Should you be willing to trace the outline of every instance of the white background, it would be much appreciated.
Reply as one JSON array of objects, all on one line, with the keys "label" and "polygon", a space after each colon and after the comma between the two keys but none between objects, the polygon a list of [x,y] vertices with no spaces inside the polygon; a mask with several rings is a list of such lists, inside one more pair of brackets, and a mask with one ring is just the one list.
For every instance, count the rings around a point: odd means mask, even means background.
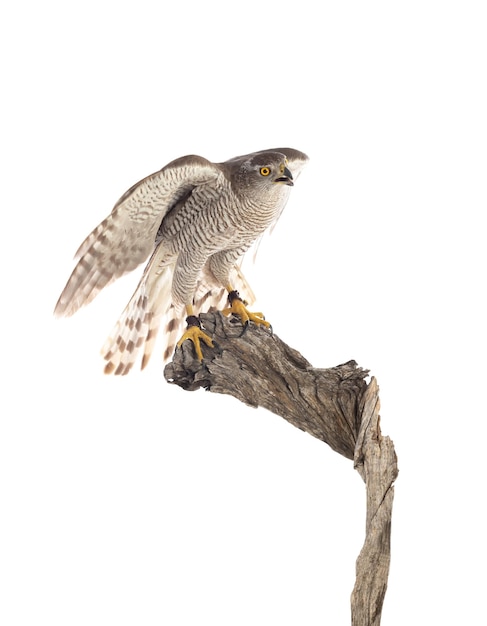
[{"label": "white background", "polygon": [[393,512],[391,571],[382,624],[479,624],[485,617],[485,321],[487,114],[487,26],[482,2],[417,1],[403,2],[100,2],[12,2],[0,15],[2,79],[1,114],[2,395],[0,446],[0,620],[3,625],[295,625],[348,624],[355,563],[364,537],[365,489],[351,462],[274,415],[204,391],[189,393],[165,383],[158,350],[147,370],[121,379],[103,376],[99,349],[131,294],[141,272],[116,283],[71,320],[53,320],[52,309],[72,267],[71,255],[129,186],[178,156],[194,152],[217,162],[253,150],[289,145],[311,156],[275,232],[262,243],[256,264],[245,271],[275,332],[319,368],[353,359],[376,375],[381,389],[383,433],[393,438],[400,463]]}]

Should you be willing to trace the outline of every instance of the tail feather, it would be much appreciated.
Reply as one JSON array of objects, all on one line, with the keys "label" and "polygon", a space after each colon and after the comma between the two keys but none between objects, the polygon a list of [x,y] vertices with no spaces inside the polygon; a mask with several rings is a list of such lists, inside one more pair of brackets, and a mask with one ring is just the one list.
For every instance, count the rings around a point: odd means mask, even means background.
[{"label": "tail feather", "polygon": [[151,311],[153,311],[145,341],[141,368],[144,369],[148,363],[154,349],[159,329],[165,320],[174,317],[178,323],[171,324],[167,323],[164,329],[163,339],[164,353],[164,363],[167,359],[166,354],[169,344],[174,343],[170,349],[169,357],[173,353],[175,346],[174,334],[179,335],[184,318],[184,306],[177,306],[172,303],[171,293],[172,281],[174,266],[169,266],[163,275],[158,277],[159,282],[157,291],[151,299]]},{"label": "tail feather", "polygon": [[138,353],[148,331],[151,315],[147,308],[148,297],[145,291],[145,286],[140,284],[103,347],[102,352],[107,363],[104,370],[106,374],[124,375],[128,373],[136,361]]},{"label": "tail feather", "polygon": [[106,374],[127,375],[137,360],[139,353],[143,348],[142,369],[146,366],[152,353],[160,324],[162,318],[171,305],[171,287],[174,265],[167,265],[154,273],[151,260],[130,301],[109,336],[102,349],[102,353],[107,363],[104,370]]},{"label": "tail feather", "polygon": [[[163,327],[163,361],[170,359],[181,336],[185,318],[185,306],[172,302],[171,292],[174,267],[174,262],[159,266],[156,252],[154,253],[137,288],[102,349],[102,354],[107,362],[104,370],[106,374],[128,375],[142,351],[141,369],[146,367],[153,352],[159,329]],[[225,289],[215,286],[210,276],[200,278],[195,293],[193,307],[196,315],[205,310],[220,310],[226,305],[227,293]],[[232,286],[239,291],[249,305],[254,302],[255,297],[239,267],[235,266],[231,275]]]},{"label": "tail feather", "polygon": [[163,355],[163,363],[169,360],[175,351],[176,345],[182,333],[182,329],[184,321],[184,307],[172,304],[166,315],[166,323],[164,331],[164,339],[165,345]]}]

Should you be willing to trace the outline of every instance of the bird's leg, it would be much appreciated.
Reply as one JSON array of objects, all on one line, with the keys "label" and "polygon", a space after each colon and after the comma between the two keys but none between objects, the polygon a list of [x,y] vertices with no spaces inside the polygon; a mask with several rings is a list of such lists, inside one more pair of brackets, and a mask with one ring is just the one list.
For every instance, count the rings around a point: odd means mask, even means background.
[{"label": "bird's leg", "polygon": [[229,292],[228,299],[230,307],[223,309],[222,313],[227,316],[231,314],[235,314],[239,316],[245,328],[250,322],[254,322],[255,324],[262,325],[269,329],[270,323],[264,319],[264,315],[260,312],[250,312],[246,307],[246,303],[240,298],[239,293],[230,286],[226,286]]},{"label": "bird's leg", "polygon": [[209,347],[214,347],[212,340],[201,328],[201,324],[197,316],[195,316],[192,305],[187,305],[186,308],[187,316],[186,320],[187,328],[183,335],[177,344],[177,347],[181,347],[182,343],[188,339],[192,341],[194,345],[197,358],[201,361],[203,361],[203,356],[200,343],[200,339]]}]

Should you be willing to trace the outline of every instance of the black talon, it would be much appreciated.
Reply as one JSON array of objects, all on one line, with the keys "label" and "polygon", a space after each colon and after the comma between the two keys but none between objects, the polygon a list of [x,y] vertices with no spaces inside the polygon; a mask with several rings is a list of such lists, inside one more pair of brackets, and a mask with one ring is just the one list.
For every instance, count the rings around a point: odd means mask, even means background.
[{"label": "black talon", "polygon": [[242,331],[238,338],[240,338],[245,334],[250,325],[250,321],[248,319],[243,325]]}]

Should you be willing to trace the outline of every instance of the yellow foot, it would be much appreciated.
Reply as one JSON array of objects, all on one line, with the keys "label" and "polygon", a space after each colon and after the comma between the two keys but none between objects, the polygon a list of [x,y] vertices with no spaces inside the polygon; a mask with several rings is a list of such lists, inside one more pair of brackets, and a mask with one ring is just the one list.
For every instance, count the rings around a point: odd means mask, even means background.
[{"label": "yellow foot", "polygon": [[270,327],[270,323],[265,320],[263,314],[259,312],[255,312],[253,313],[248,310],[242,300],[239,296],[237,291],[230,291],[228,298],[231,306],[222,310],[222,313],[227,316],[231,314],[235,314],[239,316],[244,326],[247,326],[250,321],[268,328]]},{"label": "yellow foot", "polygon": [[188,339],[192,341],[194,345],[197,358],[201,361],[203,361],[203,356],[200,343],[200,340],[204,342],[208,347],[214,347],[212,340],[201,328],[198,318],[194,316],[188,316],[187,321],[188,326],[186,331],[178,342],[176,347],[181,347],[184,341],[188,340]]}]

